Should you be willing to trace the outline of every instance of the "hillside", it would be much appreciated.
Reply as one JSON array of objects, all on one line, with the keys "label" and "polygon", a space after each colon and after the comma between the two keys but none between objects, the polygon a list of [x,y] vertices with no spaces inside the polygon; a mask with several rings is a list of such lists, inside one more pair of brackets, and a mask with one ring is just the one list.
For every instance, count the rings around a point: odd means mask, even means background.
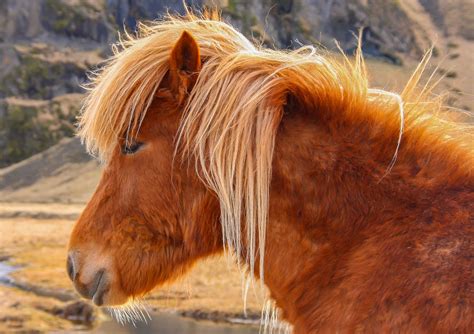
[{"label": "hillside", "polygon": [[[117,31],[125,28],[132,32],[138,20],[151,20],[161,17],[167,10],[183,13],[183,0],[162,1],[128,0],[3,0],[0,5],[0,167],[7,166],[31,156],[57,143],[64,137],[71,137],[74,132],[74,123],[84,91],[81,87],[87,80],[86,71],[100,66],[100,62],[110,54],[110,44],[117,40]],[[336,38],[346,52],[351,53],[356,45],[355,33],[364,26],[363,41],[364,51],[367,56],[380,60],[409,72],[427,48],[434,42],[436,46],[433,64],[441,63],[439,72],[447,77],[439,90],[452,93],[448,103],[456,108],[474,109],[472,79],[474,56],[474,3],[470,0],[274,0],[199,0],[185,2],[197,8],[217,5],[222,11],[224,19],[230,22],[251,38],[270,47],[293,48],[309,43],[334,49]],[[373,77],[376,84],[384,81],[374,72]],[[396,78],[394,86],[401,87],[401,81]]]},{"label": "hillside", "polygon": [[84,203],[91,195],[98,181],[100,174],[99,164],[87,155],[77,138],[64,138],[59,143],[45,151],[35,155],[27,159],[0,170],[0,198],[5,201],[42,203],[46,202],[75,203]]}]

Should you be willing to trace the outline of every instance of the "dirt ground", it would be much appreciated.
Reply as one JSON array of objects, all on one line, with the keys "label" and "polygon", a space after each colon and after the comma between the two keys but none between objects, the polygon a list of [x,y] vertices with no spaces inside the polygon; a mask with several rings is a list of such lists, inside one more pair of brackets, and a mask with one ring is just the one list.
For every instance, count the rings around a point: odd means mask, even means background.
[{"label": "dirt ground", "polygon": [[[53,218],[51,217],[77,214],[82,209],[82,205],[53,204],[0,203],[0,258],[19,269],[9,275],[17,287],[0,285],[0,333],[11,331],[27,331],[36,330],[43,331],[77,329],[82,327],[56,315],[57,311],[78,299],[66,274],[65,265],[67,241],[75,220]],[[151,312],[159,310],[172,310],[188,316],[223,321],[227,318],[243,317],[242,280],[239,272],[226,258],[218,257],[205,260],[197,264],[189,275],[177,282],[153,292],[147,297],[145,302]],[[249,292],[248,313],[251,318],[259,318],[261,308],[256,297]],[[96,310],[99,319],[105,316]],[[48,218],[30,218],[32,217],[50,217]]]}]

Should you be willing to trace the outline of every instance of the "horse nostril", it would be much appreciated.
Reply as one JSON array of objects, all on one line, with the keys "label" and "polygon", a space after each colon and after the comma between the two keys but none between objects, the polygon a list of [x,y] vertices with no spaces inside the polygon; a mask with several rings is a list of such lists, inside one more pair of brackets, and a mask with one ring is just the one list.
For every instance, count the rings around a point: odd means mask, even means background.
[{"label": "horse nostril", "polygon": [[67,270],[69,278],[73,281],[75,280],[77,272],[76,273],[73,257],[72,253],[71,255],[70,253],[67,259]]}]

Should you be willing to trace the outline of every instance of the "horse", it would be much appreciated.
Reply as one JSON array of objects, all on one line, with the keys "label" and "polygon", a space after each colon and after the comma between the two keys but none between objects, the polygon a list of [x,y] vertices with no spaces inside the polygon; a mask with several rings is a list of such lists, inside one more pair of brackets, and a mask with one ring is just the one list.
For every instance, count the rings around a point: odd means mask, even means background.
[{"label": "horse", "polygon": [[115,53],[93,76],[78,122],[78,133],[88,151],[103,162],[104,168],[99,185],[73,228],[68,248],[67,271],[78,293],[100,306],[120,306],[184,275],[199,259],[225,252],[233,253],[239,266],[268,287],[271,297],[295,333],[338,332],[388,332],[465,333],[474,331],[474,190],[472,130],[468,125],[462,125],[443,107],[441,99],[433,97],[431,85],[418,84],[430,58],[428,52],[400,95],[369,87],[363,56],[359,50],[354,58],[329,54],[309,46],[294,50],[272,50],[253,43],[223,20],[190,14],[139,25],[137,35],[125,37],[114,47]]}]

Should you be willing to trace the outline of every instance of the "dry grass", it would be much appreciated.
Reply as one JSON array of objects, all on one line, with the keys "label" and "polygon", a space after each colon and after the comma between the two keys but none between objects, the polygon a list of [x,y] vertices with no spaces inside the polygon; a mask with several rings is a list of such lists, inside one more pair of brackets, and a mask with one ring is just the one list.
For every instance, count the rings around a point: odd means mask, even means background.
[{"label": "dry grass", "polygon": [[31,332],[35,330],[39,332],[44,332],[54,330],[66,330],[72,328],[72,324],[68,321],[55,316],[47,311],[52,309],[61,303],[51,298],[39,297],[32,293],[23,291],[15,288],[0,286],[0,333],[8,333],[16,331],[23,332]]}]

